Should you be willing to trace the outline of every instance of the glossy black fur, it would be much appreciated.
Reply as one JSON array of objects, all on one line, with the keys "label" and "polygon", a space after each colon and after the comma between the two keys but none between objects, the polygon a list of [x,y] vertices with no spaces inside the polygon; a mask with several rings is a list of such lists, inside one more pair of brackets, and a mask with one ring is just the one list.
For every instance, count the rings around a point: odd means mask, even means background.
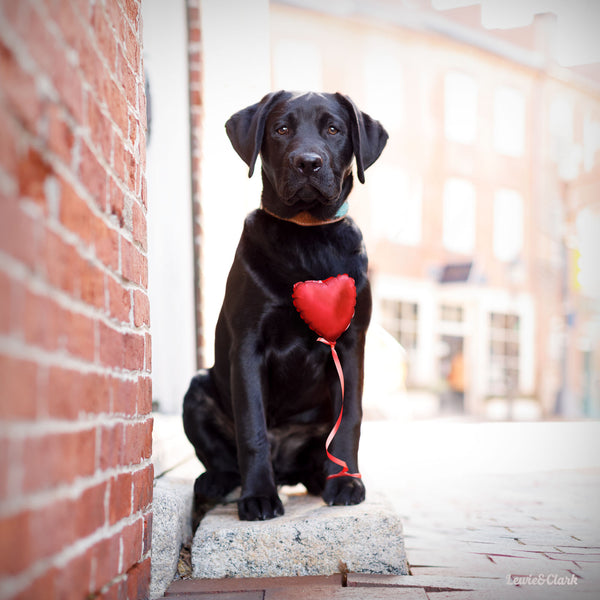
[{"label": "glossy black fur", "polygon": [[[332,224],[305,227],[280,219],[259,208],[247,217],[227,283],[225,297],[216,329],[214,366],[194,376],[184,400],[184,429],[206,471],[195,482],[196,503],[216,503],[241,483],[242,491],[237,508],[241,520],[269,519],[284,513],[276,485],[303,483],[311,494],[320,494],[328,504],[357,504],[366,497],[362,480],[348,477],[325,478],[341,469],[326,459],[324,444],[340,410],[341,398],[340,385],[329,347],[317,341],[317,335],[302,321],[292,302],[293,284],[299,281],[321,279],[346,273],[355,279],[357,294],[356,312],[348,330],[339,337],[336,348],[345,372],[345,397],[343,423],[329,449],[334,455],[346,461],[351,472],[358,472],[357,456],[360,432],[364,342],[371,311],[371,296],[367,273],[367,258],[360,230],[349,216]],[[233,115],[225,126],[233,146],[252,171],[259,151],[262,159],[263,206],[270,212],[287,218],[305,210],[322,220],[333,217],[352,189],[351,164],[355,156],[358,176],[364,182],[364,170],[378,158],[388,137],[381,125],[356,109],[351,100],[339,94],[295,94],[280,91]]]}]

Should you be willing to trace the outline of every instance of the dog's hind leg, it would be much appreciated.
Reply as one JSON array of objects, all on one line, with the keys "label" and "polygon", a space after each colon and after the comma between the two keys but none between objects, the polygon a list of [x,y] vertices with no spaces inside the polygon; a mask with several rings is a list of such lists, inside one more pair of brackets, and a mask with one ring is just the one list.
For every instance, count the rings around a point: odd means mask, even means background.
[{"label": "dog's hind leg", "polygon": [[183,408],[183,417],[184,431],[195,449],[196,455],[206,468],[206,472],[201,474],[195,482],[194,491],[197,502],[208,505],[217,503],[240,484],[240,476],[238,467],[233,424],[220,408],[218,401],[218,392],[213,383],[210,370],[202,370],[192,380],[184,399]]}]

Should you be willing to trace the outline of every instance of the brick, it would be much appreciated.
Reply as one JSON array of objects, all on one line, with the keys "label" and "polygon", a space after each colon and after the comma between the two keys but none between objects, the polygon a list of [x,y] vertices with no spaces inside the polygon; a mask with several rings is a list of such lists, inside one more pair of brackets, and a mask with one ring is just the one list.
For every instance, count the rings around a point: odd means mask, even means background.
[{"label": "brick", "polygon": [[132,216],[133,230],[132,232],[134,241],[138,243],[144,251],[147,251],[147,226],[146,217],[140,206],[136,201],[132,205]]},{"label": "brick", "polygon": [[12,491],[9,479],[10,479],[13,466],[11,463],[11,456],[12,452],[11,447],[11,440],[0,437],[0,456],[3,458],[0,461],[0,501],[7,499]]},{"label": "brick", "polygon": [[[119,80],[124,88],[124,97],[129,106],[135,107],[136,105],[137,83],[135,74],[132,68],[124,57],[124,55],[121,51],[119,54],[120,58],[118,65]],[[131,120],[129,120],[129,127],[128,131],[123,133],[131,134]]]},{"label": "brick", "polygon": [[98,159],[90,148],[86,144],[82,144],[81,149],[80,178],[85,184],[88,191],[93,198],[98,207],[102,210],[106,208],[107,192],[107,173],[103,166],[99,163]]},{"label": "brick", "polygon": [[69,63],[65,52],[56,38],[50,32],[44,19],[36,9],[29,10],[22,35],[28,41],[28,50],[41,69],[49,75],[63,103],[78,122],[82,122],[82,111],[83,107],[82,88],[78,77],[73,76],[73,65]]},{"label": "brick", "polygon": [[88,304],[100,309],[104,308],[105,302],[104,290],[105,288],[105,273],[88,261],[83,259],[79,259],[79,272],[80,298]]},{"label": "brick", "polygon": [[47,140],[48,148],[66,164],[71,166],[72,158],[72,152],[75,140],[75,135],[66,121],[63,117],[63,110],[54,105],[49,106],[46,113],[49,121],[48,135]]},{"label": "brick", "polygon": [[150,584],[151,568],[151,559],[147,557],[147,559],[133,566],[127,573],[127,598],[132,600],[145,598],[147,594],[147,590]]},{"label": "brick", "polygon": [[[126,51],[127,59],[132,68],[137,72],[139,67],[140,57],[140,46],[138,42],[136,33],[129,27],[126,27],[125,32]],[[132,3],[128,3],[128,5],[132,5]]]},{"label": "brick", "polygon": [[141,335],[134,333],[124,334],[124,346],[125,358],[123,366],[127,369],[134,371],[140,371],[144,368],[145,354],[145,335]]},{"label": "brick", "polygon": [[123,461],[125,465],[132,464],[138,464],[143,460],[150,458],[152,447],[152,430],[153,422],[152,418],[148,418],[144,421],[128,424],[125,428],[125,445]]},{"label": "brick", "polygon": [[4,420],[11,420],[34,419],[38,413],[37,379],[38,367],[34,362],[0,354],[0,380],[2,384],[0,388],[0,417]]},{"label": "brick", "polygon": [[116,2],[108,2],[106,8],[106,17],[109,24],[115,30],[118,37],[120,40],[122,38],[122,34],[123,28],[125,24],[125,18],[123,13],[121,9],[121,5]]},{"label": "brick", "polygon": [[153,512],[150,511],[144,515],[144,525],[143,542],[143,546],[142,551],[143,555],[147,555],[151,551],[152,538]]},{"label": "brick", "polygon": [[97,592],[114,579],[119,573],[119,556],[120,552],[119,543],[120,537],[118,533],[113,536],[100,541],[93,546],[91,555],[92,561],[92,570],[91,579],[93,583],[92,588],[93,592]]},{"label": "brick", "polygon": [[87,245],[91,245],[92,241],[91,233],[94,229],[89,225],[97,218],[85,202],[78,194],[70,183],[63,179],[60,179],[60,200],[59,219],[62,225],[70,231],[79,235]]},{"label": "brick", "polygon": [[91,476],[95,469],[96,450],[95,445],[95,429],[91,428],[78,432],[54,433],[28,439],[23,445],[23,488],[26,493],[51,488],[60,484],[70,483],[77,477]]},{"label": "brick", "polygon": [[145,333],[145,371],[149,373],[152,372],[152,342],[150,333]]},{"label": "brick", "polygon": [[115,273],[118,271],[119,259],[119,234],[113,229],[109,227],[100,219],[98,219],[94,228],[94,243],[96,256],[101,262]]},{"label": "brick", "polygon": [[[114,147],[112,162],[112,165],[117,174],[118,179],[120,182],[124,182],[126,178],[125,155],[125,151],[122,138],[121,136],[115,138],[116,140]],[[123,209],[124,201],[122,192],[119,188],[116,193],[121,195],[113,199],[111,196],[111,209],[114,214],[120,215]],[[121,219],[121,226],[123,225],[123,221]]]},{"label": "brick", "polygon": [[138,249],[130,242],[124,238],[121,238],[121,269],[123,277],[129,281],[142,285],[143,287],[147,287],[148,283],[147,279],[148,275],[147,271],[148,269],[146,257],[142,255]]},{"label": "brick", "polygon": [[50,368],[46,385],[46,397],[47,405],[45,411],[49,417],[72,420],[84,415],[108,413],[110,408],[107,376],[94,373],[84,373],[56,366]]},{"label": "brick", "polygon": [[105,506],[106,493],[109,484],[106,481],[85,489],[75,503],[71,517],[74,521],[76,531],[79,538],[87,537],[105,525],[107,518]]},{"label": "brick", "polygon": [[94,321],[88,317],[78,313],[68,312],[63,332],[67,338],[67,349],[70,354],[89,361],[93,361],[95,350],[94,327]]},{"label": "brick", "polygon": [[147,209],[148,205],[147,204],[147,183],[145,178],[143,178],[141,182],[140,200],[143,206]]},{"label": "brick", "polygon": [[[77,538],[76,523],[73,517],[76,504],[72,499],[60,499],[32,512],[29,521],[29,529],[27,534],[30,538],[30,547],[34,550],[30,559],[31,563],[53,555],[75,542]],[[45,534],[50,523],[53,530],[50,536]]]},{"label": "brick", "polygon": [[40,99],[39,99],[34,78],[20,67],[11,50],[0,41],[0,80],[6,84],[2,86],[2,94],[7,102],[12,114],[30,131],[36,133],[37,125],[42,112]]},{"label": "brick", "polygon": [[21,317],[22,329],[25,341],[29,344],[49,350],[54,350],[58,348],[60,343],[64,343],[68,329],[67,325],[68,313],[50,298],[36,294],[27,289],[23,291],[23,301]]},{"label": "brick", "polygon": [[31,514],[28,510],[9,517],[0,518],[0,575],[14,575],[25,569],[32,559],[32,554],[34,550],[31,546],[31,540],[29,536],[23,532],[28,532]]},{"label": "brick", "polygon": [[104,588],[101,593],[97,596],[98,600],[126,600],[127,587],[126,582],[122,580],[116,581],[116,582],[109,584],[108,588]]},{"label": "brick", "polygon": [[92,25],[100,52],[105,59],[110,69],[114,68],[116,60],[117,42],[106,19],[102,5],[94,5],[92,12]]},{"label": "brick", "polygon": [[130,380],[123,380],[114,378],[111,382],[112,410],[112,414],[122,414],[129,415],[134,414],[137,394],[137,382]]},{"label": "brick", "polygon": [[138,180],[139,167],[136,158],[133,153],[126,149],[125,152],[125,182],[130,190],[135,191],[138,189],[136,183]]},{"label": "brick", "polygon": [[60,36],[67,45],[74,50],[78,50],[83,43],[88,43],[86,35],[86,28],[82,26],[81,20],[70,2],[60,2],[59,10],[52,10],[52,18],[55,22],[60,32]]},{"label": "brick", "polygon": [[136,396],[136,415],[148,415],[152,410],[152,381],[151,377],[139,377],[138,382]]},{"label": "brick", "polygon": [[[111,216],[116,217],[119,227],[124,227],[125,223],[125,203],[124,194],[118,182],[114,178],[110,178],[110,188],[108,212]],[[117,162],[116,157],[121,153],[123,153],[122,146],[116,143],[114,155],[115,158],[114,162]]]},{"label": "brick", "polygon": [[128,123],[127,104],[123,92],[113,80],[107,80],[106,98],[105,99],[109,109],[110,115],[113,121],[120,130],[122,137],[126,137],[128,132]]},{"label": "brick", "polygon": [[[88,550],[69,561],[64,567],[55,569],[53,575],[53,598],[64,600],[78,600],[88,597],[90,585],[91,572],[92,552]],[[39,596],[30,596],[30,598],[36,598]]]},{"label": "brick", "polygon": [[150,309],[148,295],[145,293],[135,289],[133,293],[134,303],[134,324],[136,327],[147,326],[149,327],[150,323]]},{"label": "brick", "polygon": [[135,27],[138,24],[140,12],[139,11],[139,2],[130,1],[125,3],[125,9],[127,17],[132,25]]},{"label": "brick", "polygon": [[126,288],[109,276],[106,279],[108,295],[107,299],[108,305],[108,311],[110,316],[122,323],[130,323],[131,303],[131,291]]},{"label": "brick", "polygon": [[154,472],[153,465],[149,465],[149,466],[133,473],[132,480],[133,492],[132,513],[134,514],[140,511],[143,511],[149,508],[152,502],[153,490],[153,478]]},{"label": "brick", "polygon": [[30,146],[27,152],[19,161],[17,168],[17,174],[19,186],[19,193],[22,197],[26,197],[45,207],[46,201],[44,187],[45,180],[53,171],[49,164],[36,149]]},{"label": "brick", "polygon": [[94,98],[90,97],[88,101],[88,123],[92,140],[96,148],[102,155],[108,164],[111,158],[111,154],[113,138],[113,134],[112,125],[107,117],[103,113]]},{"label": "brick", "polygon": [[95,97],[99,99],[102,104],[106,96],[106,90],[109,74],[89,36],[82,36],[78,49],[79,64],[85,79],[92,89]]},{"label": "brick", "polygon": [[127,517],[131,514],[132,484],[132,474],[127,472],[112,478],[110,482],[109,511],[109,522],[112,526],[117,522]]},{"label": "brick", "polygon": [[127,571],[141,560],[143,543],[143,518],[140,517],[133,523],[125,527],[122,531],[121,536],[123,552],[122,559],[122,570]]},{"label": "brick", "polygon": [[40,238],[41,228],[31,216],[22,211],[19,203],[16,199],[5,197],[0,197],[0,247],[8,254],[28,267],[31,271],[35,271],[38,265],[37,259],[39,253],[38,249],[42,242]]},{"label": "brick", "polygon": [[30,583],[25,590],[21,591],[18,595],[11,597],[11,600],[30,600],[35,598],[37,600],[53,600],[58,597],[54,591],[56,571],[53,569],[49,569]]},{"label": "brick", "polygon": [[[21,132],[14,118],[0,102],[0,130],[4,133],[0,137],[0,167],[12,181],[16,173],[17,167],[19,147],[22,143]],[[16,182],[14,185],[16,189]]]},{"label": "brick", "polygon": [[44,240],[44,262],[43,267],[46,278],[49,284],[74,296],[79,283],[79,277],[82,266],[82,260],[75,248],[63,240],[59,235],[52,231],[47,231]]},{"label": "brick", "polygon": [[101,431],[101,444],[99,454],[99,462],[101,471],[116,467],[124,463],[125,444],[124,427],[121,423],[113,424],[115,425],[103,427]]}]

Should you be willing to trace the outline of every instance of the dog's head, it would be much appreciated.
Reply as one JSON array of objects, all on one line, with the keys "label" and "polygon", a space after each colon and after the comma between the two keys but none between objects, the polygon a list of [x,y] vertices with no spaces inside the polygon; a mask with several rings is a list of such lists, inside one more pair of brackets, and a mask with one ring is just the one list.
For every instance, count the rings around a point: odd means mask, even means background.
[{"label": "dog's head", "polygon": [[262,162],[263,188],[262,202],[266,209],[286,219],[302,211],[307,211],[317,218],[326,219],[332,217],[344,202],[352,187],[352,158],[356,158],[357,176],[364,184],[364,171],[378,159],[389,137],[381,124],[357,109],[351,99],[341,94],[296,93],[280,91],[265,96],[261,101],[234,114],[226,123],[226,130],[233,147],[249,167],[249,177],[253,174],[255,162],[260,151]]}]

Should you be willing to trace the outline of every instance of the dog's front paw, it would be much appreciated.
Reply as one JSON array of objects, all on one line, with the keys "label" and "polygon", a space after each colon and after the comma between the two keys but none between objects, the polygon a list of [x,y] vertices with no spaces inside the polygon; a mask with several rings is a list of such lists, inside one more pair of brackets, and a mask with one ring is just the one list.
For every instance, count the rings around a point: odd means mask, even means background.
[{"label": "dog's front paw", "polygon": [[254,521],[271,519],[284,514],[284,509],[280,499],[276,493],[266,496],[251,496],[238,499],[238,514],[240,520]]},{"label": "dog's front paw", "polygon": [[214,471],[208,471],[203,473],[196,479],[194,487],[194,493],[197,501],[204,503],[216,503],[223,499],[227,494],[240,484],[240,478],[238,473]]},{"label": "dog's front paw", "polygon": [[344,476],[339,477],[327,480],[322,496],[324,500],[329,506],[334,505],[352,505],[360,503],[365,499],[365,487],[360,479]]}]

